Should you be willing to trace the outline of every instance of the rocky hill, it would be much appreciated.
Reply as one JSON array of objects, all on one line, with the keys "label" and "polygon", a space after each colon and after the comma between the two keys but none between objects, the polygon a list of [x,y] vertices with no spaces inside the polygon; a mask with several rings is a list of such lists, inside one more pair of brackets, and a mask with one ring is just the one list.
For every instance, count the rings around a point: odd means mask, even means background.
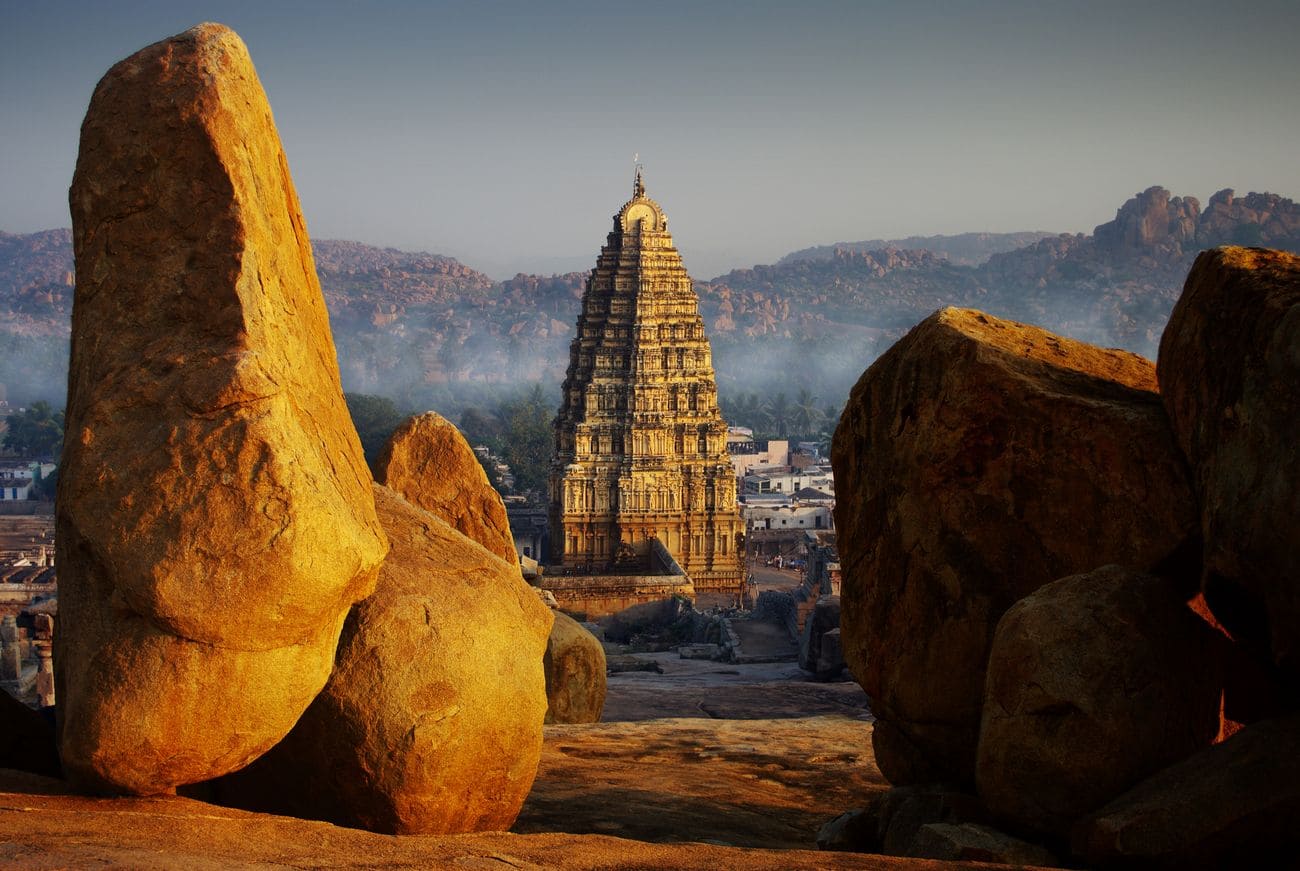
[{"label": "rocky hill", "polygon": [[[1153,187],[1132,197],[1090,235],[982,234],[897,240],[910,246],[864,243],[806,249],[771,265],[739,270],[697,284],[722,391],[811,388],[827,400],[844,394],[866,365],[928,313],[947,305],[969,306],[1104,346],[1124,348],[1151,357],[1195,253],[1220,244],[1248,244],[1300,251],[1300,205],[1277,194],[1219,191],[1202,210],[1198,200]],[[414,407],[438,407],[497,385],[562,379],[586,273],[547,276],[523,275],[499,283],[452,258],[323,239],[313,244],[347,390],[390,395]],[[68,230],[54,230],[23,236],[0,234],[0,378],[20,400],[30,394],[62,400],[73,260]]]}]

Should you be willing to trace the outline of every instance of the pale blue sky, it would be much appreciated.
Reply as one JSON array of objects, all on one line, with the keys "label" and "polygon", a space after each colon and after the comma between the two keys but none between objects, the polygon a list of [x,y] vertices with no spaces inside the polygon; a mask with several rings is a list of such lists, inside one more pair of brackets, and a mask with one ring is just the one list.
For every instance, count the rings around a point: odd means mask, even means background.
[{"label": "pale blue sky", "polygon": [[1300,2],[982,2],[618,3],[86,2],[0,0],[0,229],[15,233],[68,225],[66,191],[75,160],[78,126],[96,81],[112,63],[145,45],[206,19],[227,23],[244,37],[269,95],[312,234],[449,254],[493,275],[589,267],[630,184],[633,152],[641,152],[650,194],[663,203],[689,270],[698,278],[777,257],[795,248],[844,240],[984,230],[1090,231],[1130,195],[1154,183],[1203,199],[1222,186],[1300,196]]}]

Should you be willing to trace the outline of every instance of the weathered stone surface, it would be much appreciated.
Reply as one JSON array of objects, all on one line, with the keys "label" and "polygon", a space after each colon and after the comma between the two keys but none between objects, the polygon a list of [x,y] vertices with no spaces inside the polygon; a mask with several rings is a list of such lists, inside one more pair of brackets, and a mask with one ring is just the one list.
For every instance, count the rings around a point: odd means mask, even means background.
[{"label": "weathered stone surface", "polygon": [[1178,439],[1191,464],[1201,506],[1201,521],[1205,547],[1205,590],[1208,603],[1229,630],[1246,642],[1268,639],[1276,662],[1300,674],[1300,537],[1296,533],[1300,507],[1300,454],[1295,447],[1300,430],[1300,257],[1262,249],[1220,248],[1198,256],[1161,340],[1159,372],[1165,403]]},{"label": "weathered stone surface", "polygon": [[224,26],[204,25],[144,49],[113,67],[98,85],[85,118],[70,197],[77,268],[65,442],[56,503],[61,628],[55,640],[62,755],[69,774],[98,788],[148,793],[215,776],[245,764],[283,737],[327,678],[339,627],[351,604],[370,592],[387,545],[374,513],[366,466],[343,399],[332,340],[301,212],[265,96],[242,41]]},{"label": "weathered stone surface", "polygon": [[1148,775],[1209,745],[1218,733],[1222,681],[1213,632],[1187,607],[1171,581],[1116,566],[1108,566],[1047,584],[1010,608],[999,622],[990,653],[976,771],[980,797],[988,810],[1019,828],[1066,835],[1074,821],[1101,806]]},{"label": "weathered stone surface", "polygon": [[543,658],[548,705],[545,714],[545,723],[592,723],[599,722],[606,695],[606,655],[600,642],[580,624],[564,613],[556,611]]},{"label": "weathered stone surface", "polygon": [[843,568],[841,635],[848,665],[873,700],[877,763],[893,783],[972,779],[988,646],[997,620],[1011,604],[1051,580],[1113,562],[1146,568],[1168,555],[1195,527],[1195,510],[1184,467],[1159,401],[1153,364],[1130,353],[1094,347],[970,310],[945,309],[920,324],[876,362],[856,384],[833,440],[832,458],[837,485],[836,523]]},{"label": "weathered stone surface", "polygon": [[412,504],[444,519],[456,529],[513,565],[519,562],[502,497],[491,485],[473,450],[458,429],[435,412],[427,412],[408,419],[393,432],[377,463],[377,480],[395,491]]},{"label": "weathered stone surface", "polygon": [[1151,776],[1074,827],[1072,851],[1091,867],[1193,868],[1280,867],[1277,862],[1291,863],[1300,851],[1300,834],[1295,825],[1300,816],[1300,715],[1252,724],[1228,739]]},{"label": "weathered stone surface", "polygon": [[988,826],[971,823],[954,824],[946,823],[931,823],[920,827],[907,855],[915,857],[948,860],[965,860],[1006,864],[1025,864],[1039,866],[1055,866],[1057,861],[1054,855],[1042,846],[1013,837]]},{"label": "weathered stone surface", "polygon": [[252,765],[217,784],[219,799],[237,806],[284,813],[391,833],[446,833],[509,828],[528,793],[537,769],[547,697],[542,662],[552,615],[512,567],[432,514],[410,505],[390,489],[374,485],[376,509],[392,543],[374,594],[354,607],[344,627],[333,672],[327,685],[285,740]]},{"label": "weathered stone surface", "polygon": [[29,708],[0,689],[0,768],[16,769],[42,775],[61,777],[61,771],[53,722],[40,713]]},{"label": "weathered stone surface", "polygon": [[819,678],[826,679],[834,675],[825,674],[820,665],[823,638],[826,633],[839,628],[840,616],[840,596],[827,595],[819,599],[806,619],[800,641],[799,664],[801,669],[816,673]]}]

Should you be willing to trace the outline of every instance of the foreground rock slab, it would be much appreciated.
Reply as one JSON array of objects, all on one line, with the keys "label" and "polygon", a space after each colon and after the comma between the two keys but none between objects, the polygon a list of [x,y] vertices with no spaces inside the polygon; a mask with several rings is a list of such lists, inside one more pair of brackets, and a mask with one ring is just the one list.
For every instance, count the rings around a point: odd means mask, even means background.
[{"label": "foreground rock slab", "polygon": [[1269,645],[1275,662],[1300,676],[1300,537],[1296,533],[1300,507],[1300,451],[1295,450],[1300,416],[1300,258],[1285,252],[1231,247],[1205,252],[1197,258],[1162,337],[1158,368],[1166,405],[1180,444],[1191,464],[1201,504],[1207,602],[1227,628],[1244,642]]},{"label": "foreground rock slab", "polygon": [[390,489],[375,484],[377,512],[392,543],[374,594],[354,607],[343,628],[335,668],[327,685],[285,740],[248,768],[216,784],[220,800],[248,808],[280,812],[383,832],[432,834],[506,829],[511,825],[532,785],[540,753],[547,698],[543,662],[552,615],[513,567],[433,515],[409,504]]},{"label": "foreground rock slab", "polygon": [[99,799],[57,794],[59,781],[32,784],[33,776],[0,771],[0,867],[29,870],[127,867],[144,871],[249,869],[350,868],[418,869],[574,869],[578,871],[605,869],[723,868],[744,871],[808,868],[890,871],[988,867],[972,863],[955,864],[875,856],[794,851],[739,849],[707,844],[655,844],[599,835],[486,833],[450,836],[388,836],[316,822],[231,810],[179,797]]},{"label": "foreground rock slab", "polygon": [[844,716],[822,716],[774,720],[713,720],[697,718],[673,718],[633,722],[548,726],[538,778],[513,830],[523,833],[554,831],[616,835],[646,841],[704,841],[740,847],[814,849],[819,828],[842,811],[888,789],[861,740],[870,725]]},{"label": "foreground rock slab", "polygon": [[224,26],[206,24],[144,49],[113,67],[97,86],[84,122],[70,199],[78,280],[73,315],[66,431],[57,502],[60,626],[54,642],[62,756],[69,775],[101,790],[155,793],[238,769],[282,738],[324,684],[346,610],[370,592],[388,544],[375,516],[367,468],[344,402],[328,320],[299,203],[264,93],[242,41]]},{"label": "foreground rock slab", "polygon": [[996,623],[1010,605],[1047,582],[1113,562],[1147,569],[1168,556],[1196,529],[1195,505],[1184,464],[1163,411],[1152,362],[1126,352],[1098,348],[974,311],[949,308],[923,321],[870,367],[855,386],[833,439],[832,456],[837,488],[836,523],[843,569],[841,637],[847,664],[874,702],[876,757],[891,783],[972,782],[988,649]]},{"label": "foreground rock slab", "polygon": [[435,412],[427,412],[408,419],[396,429],[386,444],[377,464],[377,480],[397,492],[412,504],[442,518],[459,531],[510,563],[518,565],[518,558],[503,499],[492,486],[471,447],[456,427]]},{"label": "foreground rock slab", "polygon": [[977,783],[982,801],[993,814],[1021,828],[1068,836],[1072,824],[1151,774],[1211,744],[1219,730],[1221,679],[1215,656],[1215,634],[1187,606],[1172,582],[1115,565],[1049,583],[1013,606],[999,622],[989,658],[984,709],[977,758]]}]

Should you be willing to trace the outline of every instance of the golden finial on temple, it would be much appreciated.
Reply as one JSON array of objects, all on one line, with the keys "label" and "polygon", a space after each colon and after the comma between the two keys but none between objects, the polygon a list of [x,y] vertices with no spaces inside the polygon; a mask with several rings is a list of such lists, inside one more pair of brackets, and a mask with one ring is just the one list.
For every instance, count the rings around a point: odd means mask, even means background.
[{"label": "golden finial on temple", "polygon": [[639,160],[639,152],[634,155],[635,170],[634,189],[634,199],[645,197],[645,190],[642,178],[642,171],[643,167]]}]

